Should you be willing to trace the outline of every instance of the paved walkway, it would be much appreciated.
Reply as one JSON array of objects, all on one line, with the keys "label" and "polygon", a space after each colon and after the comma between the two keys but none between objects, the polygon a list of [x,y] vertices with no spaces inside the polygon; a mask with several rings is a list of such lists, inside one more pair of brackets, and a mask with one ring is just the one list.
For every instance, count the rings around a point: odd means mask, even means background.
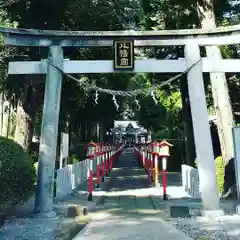
[{"label": "paved walkway", "polygon": [[147,175],[143,169],[139,168],[137,160],[133,153],[123,152],[116,164],[110,175],[111,179],[110,184],[110,189],[105,197],[103,207],[97,212],[92,215],[92,220],[85,229],[74,238],[76,240],[106,240],[127,239],[158,240],[162,239],[165,240],[169,239],[174,240],[191,240],[188,236],[181,232],[162,220],[160,215],[162,210],[158,209],[155,209],[150,196],[156,192],[156,189],[151,187]]}]

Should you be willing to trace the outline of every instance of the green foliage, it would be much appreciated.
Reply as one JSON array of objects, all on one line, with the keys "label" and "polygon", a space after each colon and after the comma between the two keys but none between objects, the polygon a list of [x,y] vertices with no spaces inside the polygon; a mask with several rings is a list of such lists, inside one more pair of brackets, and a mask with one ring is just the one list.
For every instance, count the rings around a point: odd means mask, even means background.
[{"label": "green foliage", "polygon": [[[3,35],[1,33],[0,35],[0,91],[4,90],[3,89],[7,92],[9,92],[9,90],[7,86],[8,79],[7,78],[7,69],[8,67],[6,61],[5,61],[9,54],[13,54],[14,50],[14,48],[13,47],[9,48],[6,48],[4,45]],[[10,19],[9,16],[8,12],[2,9],[0,9],[0,27],[15,28],[18,26],[17,22]]]},{"label": "green foliage", "polygon": [[198,167],[197,159],[196,158],[194,162],[196,167]]},{"label": "green foliage", "polygon": [[34,191],[34,184],[36,180],[36,173],[35,169],[33,165],[33,160],[28,154],[22,147],[12,140],[0,137],[0,183],[1,181],[0,188],[0,203],[2,204],[7,202],[8,203],[14,204],[20,201],[24,201],[28,199],[32,195]]},{"label": "green foliage", "polygon": [[38,172],[38,162],[35,162],[34,164],[34,168],[37,176]]},{"label": "green foliage", "polygon": [[224,188],[224,176],[225,166],[222,156],[220,156],[215,159],[216,171],[218,186],[220,193],[222,193]]},{"label": "green foliage", "polygon": [[[216,171],[218,187],[219,188],[219,192],[222,193],[224,189],[224,180],[225,166],[222,156],[218,156],[215,160]],[[195,160],[196,168],[197,166],[197,160]]]},{"label": "green foliage", "polygon": [[196,239],[198,240],[213,240],[213,238],[208,236],[201,236]]},{"label": "green foliage", "polygon": [[[140,99],[140,109],[136,109],[131,98],[128,102],[128,106],[133,109],[134,113],[134,119],[136,119],[147,129],[152,130],[154,139],[163,138],[169,138],[178,137],[182,135],[181,109],[182,109],[181,95],[179,90],[174,90],[169,92],[164,89],[161,89],[156,91],[155,95],[157,100],[157,106],[153,101],[152,97],[148,97],[144,96]],[[149,88],[155,80],[155,76],[147,74],[137,74],[131,79],[130,83],[129,88],[133,89],[136,88]]]},{"label": "green foliage", "polygon": [[[6,11],[2,9],[0,9],[0,27],[15,28],[19,25],[18,24],[16,21],[11,21],[7,12],[8,11]],[[0,41],[3,42],[3,37],[1,34]]]},{"label": "green foliage", "polygon": [[79,160],[76,154],[72,154],[69,159],[69,164],[73,164],[79,162]]}]

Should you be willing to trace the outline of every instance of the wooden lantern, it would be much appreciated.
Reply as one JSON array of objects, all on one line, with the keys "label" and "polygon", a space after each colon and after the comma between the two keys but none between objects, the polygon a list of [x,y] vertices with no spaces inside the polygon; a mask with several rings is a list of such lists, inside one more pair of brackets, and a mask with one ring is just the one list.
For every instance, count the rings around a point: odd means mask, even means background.
[{"label": "wooden lantern", "polygon": [[87,149],[87,156],[92,157],[96,154],[97,146],[97,144],[96,144],[92,141],[88,144]]},{"label": "wooden lantern", "polygon": [[159,148],[159,156],[164,157],[166,157],[170,156],[170,147],[174,146],[173,145],[166,141],[162,141],[161,143],[160,141]]}]

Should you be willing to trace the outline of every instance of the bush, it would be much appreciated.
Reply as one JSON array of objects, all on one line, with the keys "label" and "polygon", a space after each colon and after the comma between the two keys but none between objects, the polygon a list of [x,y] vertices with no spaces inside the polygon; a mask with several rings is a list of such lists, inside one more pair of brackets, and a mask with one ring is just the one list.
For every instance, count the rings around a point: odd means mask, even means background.
[{"label": "bush", "polygon": [[12,140],[0,137],[0,204],[8,204],[13,205],[19,202],[26,201],[34,192],[34,184],[36,180],[36,171],[33,164],[33,160],[29,154],[18,144]]},{"label": "bush", "polygon": [[[222,156],[220,156],[216,158],[215,161],[216,170],[217,180],[219,191],[221,193],[223,192],[224,186],[224,176],[225,166],[224,162],[222,158]],[[195,160],[196,168],[197,166],[197,160]]]}]

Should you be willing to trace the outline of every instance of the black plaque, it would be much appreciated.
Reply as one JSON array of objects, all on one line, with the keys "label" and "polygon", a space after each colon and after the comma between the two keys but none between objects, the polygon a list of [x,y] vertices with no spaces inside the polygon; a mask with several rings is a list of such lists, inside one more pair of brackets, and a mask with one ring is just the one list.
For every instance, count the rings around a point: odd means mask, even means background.
[{"label": "black plaque", "polygon": [[124,40],[120,41],[114,41],[114,69],[117,70],[133,70],[134,68],[134,41],[132,40]]}]

